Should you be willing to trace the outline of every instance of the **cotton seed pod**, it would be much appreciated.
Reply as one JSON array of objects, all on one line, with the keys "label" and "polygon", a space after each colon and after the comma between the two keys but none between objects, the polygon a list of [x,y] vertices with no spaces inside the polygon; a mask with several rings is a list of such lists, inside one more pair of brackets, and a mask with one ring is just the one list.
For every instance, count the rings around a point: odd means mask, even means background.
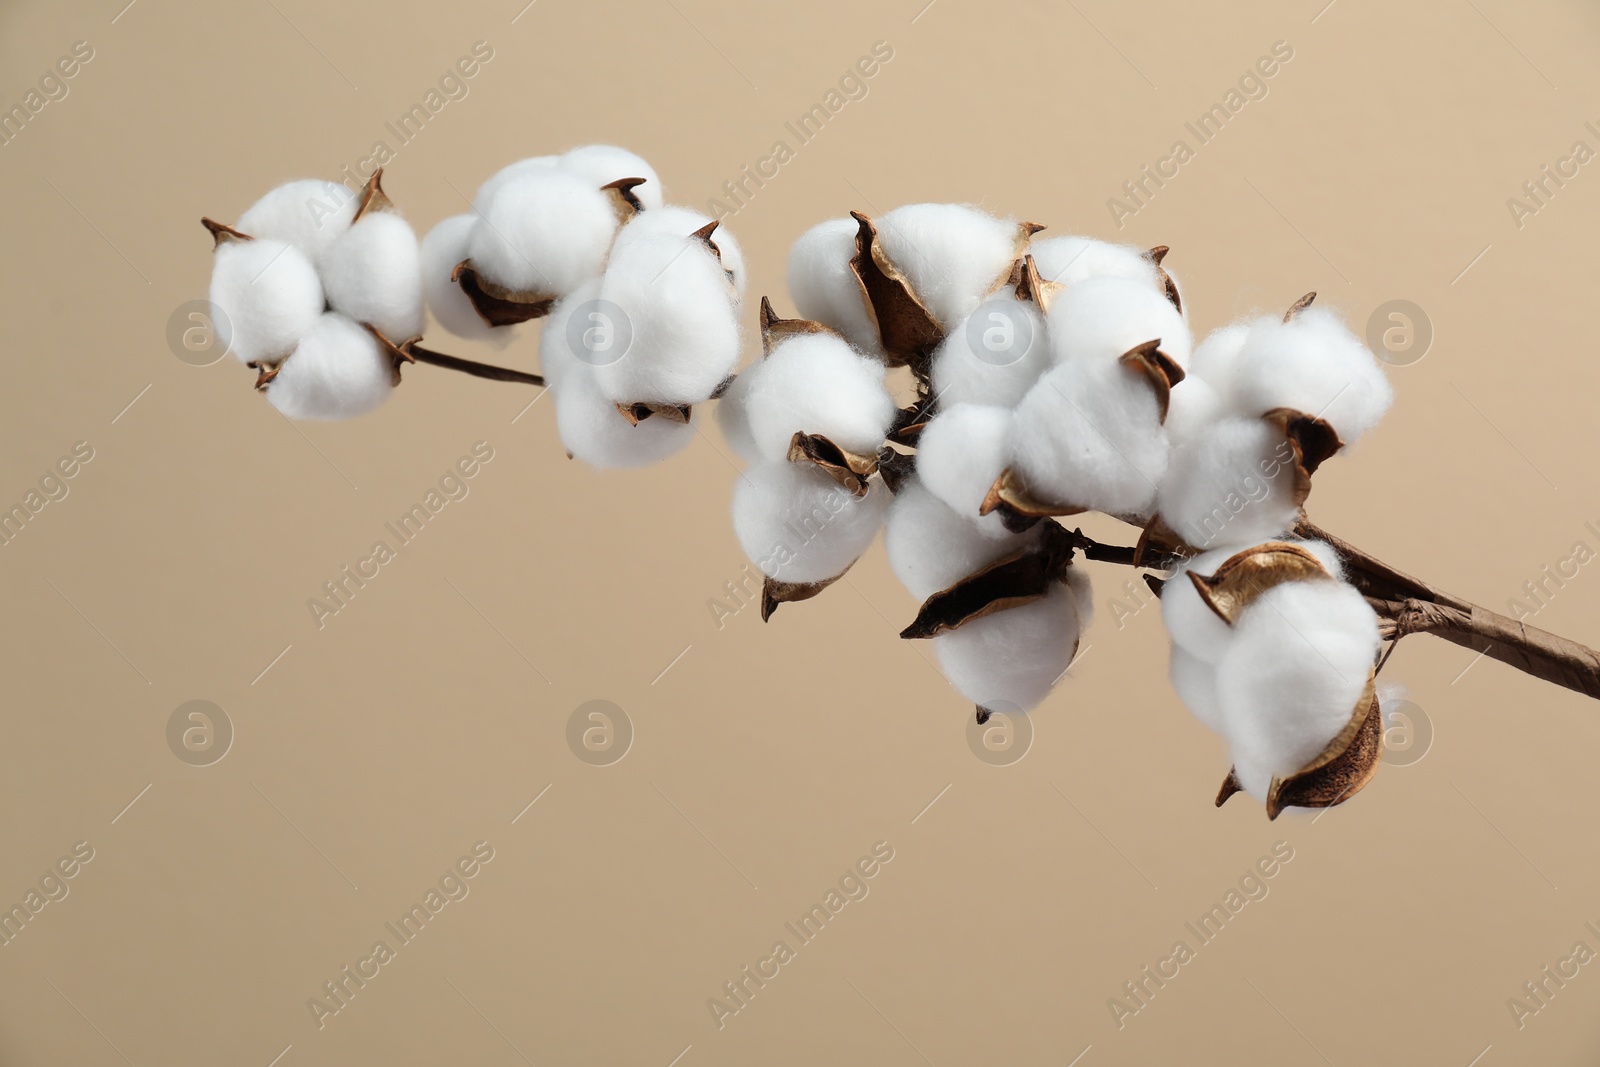
[{"label": "cotton seed pod", "polygon": [[[1051,350],[1041,307],[1042,291],[1024,286],[1020,292],[1014,286],[996,293],[956,326],[932,354],[932,394],[946,405],[965,403],[1014,408],[1051,364]],[[1037,281],[1037,271],[1025,276],[1024,281]]]},{"label": "cotton seed pod", "polygon": [[1091,594],[1087,577],[1078,568],[1068,568],[1067,582],[1057,582],[1044,597],[976,619],[958,629],[936,636],[933,643],[943,674],[960,693],[982,711],[1015,708],[1031,711],[1045,699],[1071,664],[1089,620]]},{"label": "cotton seed pod", "polygon": [[1213,330],[1194,349],[1188,371],[1209,385],[1232,411],[1237,390],[1236,383],[1238,359],[1250,331],[1250,321],[1241,321]]},{"label": "cotton seed pod", "polygon": [[423,326],[423,299],[419,250],[414,231],[396,212],[386,211],[368,212],[335,239],[321,255],[320,271],[329,306],[355,320],[373,326],[388,337],[402,339],[419,335]]},{"label": "cotton seed pod", "polygon": [[1009,533],[1000,514],[979,514],[990,489],[1009,461],[1009,441],[1012,413],[1005,408],[968,404],[954,404],[928,423],[918,438],[916,469],[923,484],[955,511],[973,521],[987,537],[1006,537]]},{"label": "cotton seed pod", "polygon": [[825,437],[842,452],[867,457],[876,456],[895,417],[895,404],[884,382],[884,366],[876,360],[857,351],[832,332],[800,332],[780,339],[766,356],[740,375],[750,431],[759,452],[768,459],[787,458],[796,432]]},{"label": "cotton seed pod", "polygon": [[971,314],[986,296],[998,289],[1010,275],[1014,263],[1026,252],[1031,236],[1043,228],[1035,224],[999,219],[962,204],[910,204],[887,212],[876,222],[877,246],[940,325],[947,330]]},{"label": "cotton seed pod", "polygon": [[984,513],[1000,509],[1023,514],[1070,514],[1091,509],[1124,516],[1148,514],[1168,464],[1168,441],[1162,427],[1163,401],[1151,383],[1152,364],[1136,361],[1101,364],[1090,361],[1064,363],[1044,375],[1018,405],[1011,431],[1011,465],[985,500]]},{"label": "cotton seed pod", "polygon": [[1233,402],[1238,413],[1248,416],[1260,416],[1277,409],[1288,409],[1318,417],[1330,425],[1343,441],[1353,443],[1377,425],[1393,401],[1393,391],[1372,353],[1334,312],[1316,305],[1299,310],[1286,322],[1270,316],[1255,320],[1236,359]]},{"label": "cotton seed pod", "polygon": [[638,199],[642,208],[648,211],[663,209],[663,191],[659,177],[653,167],[642,157],[626,149],[614,145],[592,144],[571,149],[554,160],[559,169],[576,175],[595,187],[603,187],[620,180],[631,179],[643,179],[640,183],[630,186],[632,194]]},{"label": "cotton seed pod", "polygon": [[882,524],[891,494],[876,480],[865,495],[855,496],[812,465],[781,460],[766,460],[743,473],[735,485],[732,507],[735,533],[747,556],[767,576],[762,617],[767,619],[778,603],[807,599],[841,577],[870,544]]},{"label": "cotton seed pod", "polygon": [[716,223],[712,217],[686,207],[670,205],[635,214],[619,231],[612,249],[612,256],[636,241],[655,236],[683,237],[710,228],[706,239],[732,281],[737,298],[742,299],[746,280],[746,271],[741,248],[730,231]]},{"label": "cotton seed pod", "polygon": [[562,375],[559,386],[554,388],[557,428],[562,442],[570,456],[600,469],[634,469],[654,464],[684,449],[694,438],[696,431],[686,417],[682,422],[666,418],[629,419],[600,389],[595,381],[594,368],[575,360]]},{"label": "cotton seed pod", "polygon": [[1174,449],[1156,501],[1161,519],[1189,545],[1202,550],[1221,544],[1256,543],[1284,535],[1300,517],[1301,494],[1296,475],[1303,469],[1288,437],[1281,428],[1263,420],[1235,418],[1220,419],[1190,441]]},{"label": "cotton seed pod", "polygon": [[339,183],[316,179],[296,180],[274,188],[242,214],[234,225],[240,231],[257,238],[281,241],[293,245],[315,262],[333,241],[348,228],[367,204],[379,169],[362,192],[354,192]]},{"label": "cotton seed pod", "polygon": [[857,253],[858,221],[848,217],[823,222],[806,231],[791,247],[787,264],[787,282],[790,295],[801,317],[824,324],[838,332],[860,351],[881,358],[885,357],[876,320],[861,279],[851,265]]},{"label": "cotton seed pod", "polygon": [[1033,240],[1030,249],[1042,278],[1059,286],[1064,290],[1089,279],[1108,277],[1118,278],[1137,283],[1164,296],[1164,288],[1157,264],[1144,249],[1114,244],[1082,236],[1060,235]]},{"label": "cotton seed pod", "polygon": [[470,241],[478,222],[478,215],[468,213],[447,218],[434,226],[423,238],[420,248],[420,268],[427,307],[442,328],[455,336],[475,340],[487,340],[502,348],[514,337],[511,329],[493,327],[480,313],[456,279],[456,266],[468,258]]},{"label": "cotton seed pod", "polygon": [[227,241],[216,246],[209,299],[223,313],[215,318],[219,340],[241,363],[276,362],[288,355],[322,315],[326,301],[322,283],[310,259],[297,248],[282,241],[265,238]]},{"label": "cotton seed pod", "polygon": [[1058,295],[1051,303],[1047,318],[1052,355],[1057,363],[1072,361],[1114,362],[1130,350],[1155,340],[1159,351],[1182,369],[1188,365],[1192,343],[1187,323],[1166,297],[1146,284],[1119,277],[1088,278]]},{"label": "cotton seed pod", "polygon": [[[1236,767],[1229,780],[1265,802],[1272,819],[1287,806],[1322,807],[1342,803],[1371,780],[1381,753],[1381,722],[1375,728],[1374,665],[1380,642],[1377,618],[1360,593],[1330,574],[1315,551],[1299,543],[1269,542],[1235,554],[1211,575],[1189,574],[1199,594],[1235,632],[1217,667],[1217,694]],[[1226,783],[1219,803],[1232,793]]]},{"label": "cotton seed pod", "polygon": [[[486,310],[479,293],[501,303],[513,303],[548,312],[548,305],[586,281],[600,275],[620,220],[613,200],[602,189],[573,174],[550,167],[531,166],[501,183],[480,209],[481,217],[468,242],[468,257],[458,268],[457,279],[483,314]],[[485,321],[507,317],[497,303]]]},{"label": "cotton seed pod", "polygon": [[896,491],[887,513],[885,525],[885,549],[893,574],[919,603],[1002,559],[1039,545],[1041,530],[1038,526],[1024,533],[995,538],[981,531],[974,520],[958,514],[931,493],[918,477],[912,476]]},{"label": "cotton seed pod", "polygon": [[619,315],[631,338],[621,357],[596,366],[596,379],[605,393],[618,403],[693,404],[708,400],[738,364],[740,341],[735,289],[711,240],[714,224],[688,235],[656,234],[637,238],[615,249],[602,279],[598,299],[609,314]]},{"label": "cotton seed pod", "polygon": [[367,328],[336,312],[325,312],[299,342],[294,351],[275,366],[263,365],[258,385],[272,405],[291,419],[338,420],[365,414],[377,408],[388,398],[399,379],[392,355]]}]

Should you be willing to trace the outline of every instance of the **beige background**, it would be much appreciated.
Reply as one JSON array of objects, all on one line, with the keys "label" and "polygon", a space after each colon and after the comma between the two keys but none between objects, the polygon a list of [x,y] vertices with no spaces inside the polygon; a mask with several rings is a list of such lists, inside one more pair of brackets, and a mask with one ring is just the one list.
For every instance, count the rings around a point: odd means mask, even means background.
[{"label": "beige background", "polygon": [[[693,0],[321,4],[109,2],[0,5],[0,95],[8,107],[77,39],[96,57],[0,156],[7,359],[0,361],[0,500],[15,502],[79,439],[96,457],[1,555],[6,705],[0,760],[0,899],[9,905],[80,839],[96,856],[0,955],[0,1064],[644,1064],[984,1063],[1591,1064],[1600,1052],[1600,965],[1590,965],[1519,1032],[1505,1002],[1600,922],[1600,861],[1593,850],[1600,707],[1435,640],[1411,638],[1390,664],[1437,730],[1432,752],[1318,822],[1211,804],[1225,756],[1169,692],[1157,610],[1110,622],[1124,572],[1096,574],[1101,619],[1074,674],[1036,715],[1034,748],[1014,767],[985,766],[964,741],[970,710],[896,631],[915,610],[875,548],[844,584],[762,626],[752,609],[715,628],[706,602],[744,567],[726,515],[733,473],[714,428],[664,467],[604,475],[566,461],[537,392],[417,367],[381,412],[350,424],[291,426],[262,401],[239,365],[186,366],[163,339],[169,314],[206,290],[210,245],[197,217],[233,218],[275,182],[354,165],[477,39],[495,58],[390,166],[385,186],[420,230],[465,207],[462,196],[504,162],[593,140],[626,143],[655,162],[674,201],[700,206],[881,39],[895,58],[729,225],[752,261],[752,294],[782,295],[787,242],[821,217],[922,199],[969,201],[1068,231],[1172,246],[1198,332],[1316,288],[1359,328],[1386,299],[1418,302],[1437,332],[1426,359],[1391,371],[1399,402],[1384,428],[1319,474],[1312,517],[1396,563],[1498,609],[1600,519],[1593,454],[1595,233],[1600,175],[1588,166],[1519,231],[1505,202],[1600,120],[1599,13],[1580,2],[1113,4],[844,3],[735,5]],[[304,604],[479,439],[496,457],[420,538],[319,632]],[[870,890],[719,1032],[705,1004],[879,839],[896,849]],[[477,840],[496,850],[470,889],[319,1032],[306,1003]],[[1106,1004],[1280,839],[1295,850],[1271,888],[1119,1031]],[[1295,57],[1119,234],[1104,204],[1280,39]],[[598,697],[624,707],[638,735],[625,760],[599,769],[575,759],[563,734],[573,708]],[[179,762],[163,732],[174,707],[196,697],[221,704],[237,731],[226,758],[203,769]],[[1600,566],[1590,564],[1537,617],[1539,625],[1599,644]],[[532,340],[504,357],[536,367]]]}]

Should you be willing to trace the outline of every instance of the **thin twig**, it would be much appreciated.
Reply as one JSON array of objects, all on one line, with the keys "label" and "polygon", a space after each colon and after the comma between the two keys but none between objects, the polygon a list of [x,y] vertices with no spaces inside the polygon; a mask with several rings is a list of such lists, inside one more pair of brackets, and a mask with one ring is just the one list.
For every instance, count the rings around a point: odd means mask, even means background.
[{"label": "thin twig", "polygon": [[406,347],[405,351],[418,362],[430,364],[492,380],[516,382],[540,386],[546,386],[543,376],[464,359],[437,352],[413,344]]}]

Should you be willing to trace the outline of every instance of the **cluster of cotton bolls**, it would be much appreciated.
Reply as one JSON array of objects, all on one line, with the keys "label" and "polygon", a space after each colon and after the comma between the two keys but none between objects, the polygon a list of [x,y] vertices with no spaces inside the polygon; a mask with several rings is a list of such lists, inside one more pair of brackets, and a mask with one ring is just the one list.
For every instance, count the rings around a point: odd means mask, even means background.
[{"label": "cluster of cotton bolls", "polygon": [[257,385],[280,410],[294,418],[333,419],[363,414],[379,405],[398,381],[400,364],[419,359],[490,377],[537,382],[541,377],[441,355],[418,347],[425,303],[441,326],[457,336],[505,346],[528,320],[544,318],[540,346],[543,381],[551,388],[559,432],[569,454],[600,467],[632,467],[654,462],[684,447],[693,435],[693,408],[725,389],[741,352],[738,309],[745,273],[738,245],[713,219],[690,209],[665,205],[656,172],[638,154],[610,145],[587,145],[559,155],[526,159],[501,169],[478,189],[470,212],[442,220],[421,242],[381,192],[378,172],[359,195],[329,181],[294,181],[272,190],[232,227],[206,221],[217,241],[211,295],[222,339],[240,360],[261,370]]},{"label": "cluster of cotton bolls", "polygon": [[911,205],[872,219],[859,214],[815,225],[794,244],[789,261],[790,292],[800,318],[780,319],[763,307],[763,357],[738,377],[718,410],[725,436],[750,464],[735,489],[732,516],[741,545],[766,576],[763,617],[780,603],[811,597],[844,574],[883,528],[890,567],[923,608],[904,637],[931,637],[945,675],[980,713],[1037,707],[1066,672],[1092,614],[1089,582],[1062,543],[1085,545],[1051,518],[1096,510],[1145,527],[1138,551],[1178,566],[1164,586],[1163,613],[1173,640],[1171,677],[1182,700],[1229,742],[1235,766],[1229,785],[1280,807],[1334,803],[1329,782],[1351,793],[1370,775],[1377,710],[1374,663],[1380,637],[1376,617],[1326,545],[1291,538],[1317,465],[1373,428],[1393,399],[1375,359],[1335,315],[1302,298],[1288,314],[1235,323],[1194,345],[1177,282],[1163,265],[1166,249],[1139,250],[1082,237],[1035,237],[1038,228],[956,205]]},{"label": "cluster of cotton bolls", "polygon": [[335,183],[315,180],[294,181],[271,190],[229,226],[205,220],[216,241],[210,293],[219,341],[240,361],[259,371],[257,385],[277,409],[293,419],[342,419],[372,411],[386,399],[399,377],[390,343],[411,338],[422,330],[423,308],[417,238],[382,192],[378,173],[358,195]]},{"label": "cluster of cotton bolls", "polygon": [[560,155],[521,160],[497,172],[477,191],[472,212],[443,221],[423,241],[422,261],[429,306],[445,328],[461,336],[503,338],[520,322],[545,316],[540,343],[540,366],[553,396],[559,434],[570,455],[601,468],[629,468],[653,463],[683,448],[693,436],[693,408],[718,394],[737,365],[740,347],[738,312],[745,274],[738,244],[713,219],[688,208],[665,205],[655,171],[638,155],[610,146],[586,146]]}]

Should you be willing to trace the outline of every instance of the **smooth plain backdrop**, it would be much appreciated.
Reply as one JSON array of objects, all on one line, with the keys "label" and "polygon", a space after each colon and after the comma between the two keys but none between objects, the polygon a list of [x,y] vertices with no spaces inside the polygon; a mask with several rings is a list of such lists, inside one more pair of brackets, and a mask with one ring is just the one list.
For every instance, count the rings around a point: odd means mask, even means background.
[{"label": "smooth plain backdrop", "polygon": [[[700,207],[785,139],[794,157],[726,221],[750,260],[747,348],[760,293],[788,312],[782,271],[789,242],[821,218],[922,200],[962,201],[1069,232],[1170,248],[1197,334],[1314,289],[1359,330],[1391,299],[1421,307],[1434,336],[1423,360],[1390,369],[1398,400],[1383,428],[1318,473],[1312,519],[1439,586],[1499,610],[1600,528],[1593,303],[1600,163],[1585,163],[1533,202],[1521,187],[1600,138],[1599,15],[1591,4],[1489,0],[996,4],[957,0],[731,4],[705,0],[394,3],[105,1],[0,5],[0,106],[16,105],[81,40],[94,55],[0,152],[5,353],[0,363],[0,504],[18,503],[80,441],[94,456],[0,553],[5,698],[0,744],[0,904],[20,903],[79,841],[94,854],[0,951],[0,1064],[978,1064],[1591,1064],[1600,1053],[1600,963],[1579,967],[1520,1028],[1506,1002],[1584,943],[1600,952],[1600,865],[1594,846],[1600,706],[1428,637],[1407,638],[1387,667],[1432,725],[1431,749],[1324,817],[1267,818],[1247,797],[1213,808],[1226,754],[1170,693],[1159,610],[1124,590],[1125,569],[1096,570],[1098,622],[1018,763],[991,767],[968,748],[970,709],[899,630],[916,610],[875,549],[817,601],[715,620],[708,603],[746,568],[726,515],[735,469],[712,420],[685,453],[642,473],[598,473],[566,459],[539,391],[418,366],[379,412],[346,424],[289,424],[235,361],[189,366],[167,340],[174,313],[206,292],[211,247],[199,216],[232,219],[281,180],[337,176],[388,142],[387,192],[422,233],[506,162],[593,141],[624,143],[654,162],[672,201]],[[306,605],[480,441],[494,456],[413,542],[319,629]],[[707,1006],[881,840],[894,860],[721,1029]],[[477,841],[494,850],[467,887],[321,1026],[307,1001],[361,958]],[[568,747],[568,718],[597,698],[623,708],[635,736],[623,760],[593,767]],[[195,767],[168,746],[173,710],[197,698],[222,707],[234,734],[223,759]],[[1536,625],[1599,644],[1600,562],[1546,595]],[[1186,930],[1281,841],[1294,855],[1209,945]],[[894,55],[808,144],[786,130],[881,40]],[[480,40],[494,55],[408,144],[387,130]],[[1207,144],[1186,130],[1280,42],[1294,54]],[[1107,1002],[1184,939],[1196,955],[1120,1028]],[[1183,139],[1194,155],[1119,226],[1106,202]],[[429,334],[436,348],[537,368],[536,330],[501,352]]]}]

